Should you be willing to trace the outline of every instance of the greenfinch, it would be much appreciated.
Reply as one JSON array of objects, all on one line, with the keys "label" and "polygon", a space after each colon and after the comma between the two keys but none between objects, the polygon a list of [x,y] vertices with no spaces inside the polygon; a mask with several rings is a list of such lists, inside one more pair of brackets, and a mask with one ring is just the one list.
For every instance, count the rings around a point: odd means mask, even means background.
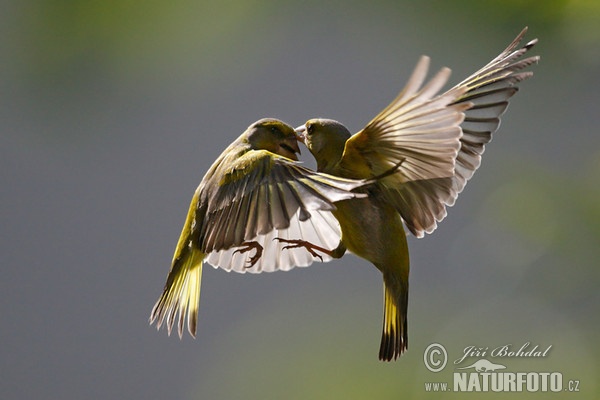
[{"label": "greenfinch", "polygon": [[539,57],[522,58],[538,40],[534,40],[518,49],[527,27],[501,54],[465,80],[442,94],[438,93],[449,77],[450,69],[444,68],[422,87],[427,74],[429,58],[422,57],[401,93],[362,130],[353,135],[339,122],[327,119],[311,119],[295,130],[317,161],[317,171],[349,179],[368,179],[401,162],[398,172],[361,189],[368,196],[350,198],[338,202],[332,212],[341,225],[342,237],[337,247],[328,249],[307,240],[297,240],[289,245],[337,258],[347,250],[369,261],[382,272],[384,284],[384,322],[379,354],[380,360],[389,361],[398,357],[407,349],[408,341],[407,315],[409,282],[409,255],[404,225],[416,238],[435,231],[438,222],[446,216],[446,206],[452,206],[457,197],[480,164],[485,145],[490,141],[500,122],[499,118],[507,108],[509,98],[517,92],[516,84],[533,75],[523,69],[537,62]]},{"label": "greenfinch", "polygon": [[[338,201],[367,196],[353,191],[365,185],[371,185],[370,181],[346,179],[316,172],[299,165],[297,155],[300,151],[296,133],[292,127],[276,119],[263,119],[254,123],[225,150],[212,165],[194,193],[174,255],[163,292],[151,312],[150,323],[156,323],[157,329],[166,324],[169,335],[176,321],[180,338],[186,323],[189,333],[194,337],[196,332],[202,269],[204,261],[229,271],[252,272],[287,270],[295,266],[307,266],[315,260],[326,261],[330,259],[299,248],[287,248],[286,239],[302,238],[325,248],[337,245],[341,234],[339,225],[331,213]],[[387,172],[396,172],[394,167]]]}]

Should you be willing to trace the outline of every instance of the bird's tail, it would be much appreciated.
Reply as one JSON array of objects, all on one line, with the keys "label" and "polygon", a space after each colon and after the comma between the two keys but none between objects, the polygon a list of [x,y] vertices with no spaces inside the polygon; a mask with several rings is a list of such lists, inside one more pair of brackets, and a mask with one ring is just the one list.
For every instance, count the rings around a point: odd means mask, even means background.
[{"label": "bird's tail", "polygon": [[202,266],[205,254],[199,250],[197,234],[194,233],[194,222],[197,204],[197,196],[194,196],[179,240],[176,248],[172,263],[163,292],[153,308],[150,317],[150,324],[156,323],[157,330],[166,322],[168,332],[170,336],[175,321],[178,320],[178,333],[180,338],[182,337],[186,318],[187,316],[187,327],[190,334],[195,337],[201,284]]},{"label": "bird's tail", "polygon": [[403,282],[398,276],[384,273],[384,315],[382,336],[379,355],[379,359],[383,361],[389,361],[397,359],[407,348],[408,344],[407,310],[408,304],[408,281]]}]

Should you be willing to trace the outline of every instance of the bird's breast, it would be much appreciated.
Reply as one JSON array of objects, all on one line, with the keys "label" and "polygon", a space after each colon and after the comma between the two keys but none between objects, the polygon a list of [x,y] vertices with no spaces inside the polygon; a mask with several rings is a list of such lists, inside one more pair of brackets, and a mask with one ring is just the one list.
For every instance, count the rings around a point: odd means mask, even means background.
[{"label": "bird's breast", "polygon": [[408,259],[408,252],[405,234],[401,218],[394,208],[376,196],[346,200],[336,203],[337,210],[333,212],[340,223],[342,231],[342,240],[348,249],[355,254],[370,261],[377,266],[399,261],[399,257]]}]

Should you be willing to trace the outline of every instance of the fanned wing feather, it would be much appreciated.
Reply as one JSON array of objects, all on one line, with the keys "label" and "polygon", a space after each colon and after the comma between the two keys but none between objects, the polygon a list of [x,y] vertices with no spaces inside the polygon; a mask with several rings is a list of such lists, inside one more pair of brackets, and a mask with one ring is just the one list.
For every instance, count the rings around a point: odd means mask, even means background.
[{"label": "fanned wing feather", "polygon": [[[365,195],[351,191],[366,184],[366,181],[340,178],[316,172],[302,166],[298,163],[264,150],[252,150],[238,158],[224,175],[220,177],[220,183],[215,190],[201,199],[208,206],[200,230],[201,250],[207,254],[206,262],[229,271],[244,272],[257,272],[281,270],[288,270],[295,266],[309,266],[315,259],[304,248],[282,250],[286,244],[278,242],[275,238],[305,240],[322,247],[334,249],[338,245],[341,234],[339,225],[331,213],[335,208],[335,202]],[[250,268],[248,260],[256,250],[245,253],[236,252],[244,242],[256,242],[263,247],[263,256]],[[329,261],[329,257],[323,254],[323,261]]]},{"label": "fanned wing feather", "polygon": [[[460,89],[442,96],[434,97],[447,80],[450,73],[450,69],[444,68],[423,87],[419,89],[425,78],[429,63],[429,57],[422,57],[405,87],[397,97],[362,130],[347,141],[340,167],[364,157],[372,168],[372,174],[378,174],[402,161],[399,171],[392,179],[404,182],[452,176],[454,171],[454,160],[460,147],[459,139],[462,134],[459,125],[463,120],[462,110],[468,108],[469,103],[450,105],[465,89]],[[347,169],[352,169],[350,164]]]},{"label": "fanned wing feather", "polygon": [[537,42],[536,38],[522,47],[518,47],[528,29],[526,27],[503,52],[486,65],[450,90],[466,89],[463,95],[456,99],[453,104],[472,103],[472,107],[465,111],[465,119],[461,126],[463,133],[461,140],[461,147],[456,160],[455,174],[453,182],[455,194],[453,201],[464,188],[466,184],[480,165],[482,155],[485,149],[485,145],[491,141],[492,135],[498,128],[500,124],[500,117],[507,109],[509,100],[518,90],[516,84],[532,76],[532,71],[521,71],[539,61],[539,55],[521,59]]},{"label": "fanned wing feather", "polygon": [[422,56],[406,86],[394,100],[362,130],[347,141],[340,168],[350,170],[356,159],[365,158],[374,175],[396,163],[402,162],[398,173],[382,180],[388,201],[398,209],[410,231],[419,236],[446,215],[444,204],[452,198],[452,178],[454,174],[455,162],[460,147],[461,127],[464,117],[463,112],[472,105],[468,102],[457,104],[450,104],[466,92],[466,88],[457,88],[442,95],[436,95],[449,78],[450,70],[445,68],[436,74],[424,87],[420,88],[425,79],[430,59]]},{"label": "fanned wing feather", "polygon": [[381,182],[386,188],[385,196],[401,214],[406,226],[415,236],[420,237],[435,230],[438,222],[447,215],[446,207],[454,204],[457,197],[480,164],[482,153],[500,124],[500,116],[507,110],[508,100],[518,91],[516,84],[532,76],[532,72],[521,70],[539,61],[538,56],[521,59],[538,41],[534,39],[522,47],[518,47],[527,29],[524,29],[503,52],[485,66],[445,93],[436,96],[437,92],[447,81],[449,70],[444,68],[421,89],[427,73],[428,57],[421,58],[406,86],[396,99],[379,114],[362,130],[347,141],[342,167],[345,159],[348,165],[358,159],[373,167],[373,174],[395,162],[404,160],[397,175],[385,179]]},{"label": "fanned wing feather", "polygon": [[[309,266],[315,259],[303,248],[295,248],[283,249],[286,244],[275,240],[275,238],[290,239],[296,239],[300,238],[323,248],[333,249],[338,245],[341,234],[338,222],[330,212],[316,210],[311,212],[311,218],[301,222],[298,212],[291,217],[287,228],[279,229],[274,229],[266,233],[255,236],[253,240],[259,243],[264,249],[262,256],[255,265],[249,267],[246,254],[234,253],[238,247],[234,247],[224,250],[214,251],[209,254],[206,261],[215,267],[219,267],[229,271],[233,271],[241,273],[250,273],[271,272],[279,270],[286,271],[296,266],[301,267]],[[321,254],[324,262],[330,261],[331,257],[325,254]]]}]

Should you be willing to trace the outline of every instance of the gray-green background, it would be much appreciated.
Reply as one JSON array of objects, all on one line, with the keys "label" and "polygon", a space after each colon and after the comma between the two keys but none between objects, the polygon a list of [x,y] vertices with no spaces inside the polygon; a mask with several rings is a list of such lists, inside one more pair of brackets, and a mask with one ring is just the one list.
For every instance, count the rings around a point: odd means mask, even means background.
[{"label": "gray-green background", "polygon": [[[599,300],[600,190],[600,6],[595,1],[382,1],[358,2],[225,1],[25,0],[3,2],[0,17],[0,397],[4,399],[336,399],[465,398],[456,394],[425,393],[424,382],[451,381],[453,365],[434,375],[423,365],[423,350],[434,341],[447,347],[451,364],[467,345],[494,348],[503,344],[553,346],[547,358],[530,360],[500,359],[509,371],[560,371],[566,379],[580,379],[580,393],[555,393],[552,398],[594,399],[600,394]],[[350,255],[338,261],[289,272],[254,276],[231,274],[205,266],[197,339],[178,340],[148,326],[148,313],[161,290],[191,194],[216,156],[254,120],[277,116],[295,126],[312,117],[334,117],[356,132],[398,93],[421,53],[432,57],[432,68],[452,67],[454,84],[498,54],[526,24],[540,41],[534,52],[543,56],[533,79],[523,83],[484,157],[482,166],[433,236],[411,239],[410,349],[396,364],[377,362],[382,313],[381,274],[367,262]],[[493,399],[545,396],[538,394],[494,394]]]}]

